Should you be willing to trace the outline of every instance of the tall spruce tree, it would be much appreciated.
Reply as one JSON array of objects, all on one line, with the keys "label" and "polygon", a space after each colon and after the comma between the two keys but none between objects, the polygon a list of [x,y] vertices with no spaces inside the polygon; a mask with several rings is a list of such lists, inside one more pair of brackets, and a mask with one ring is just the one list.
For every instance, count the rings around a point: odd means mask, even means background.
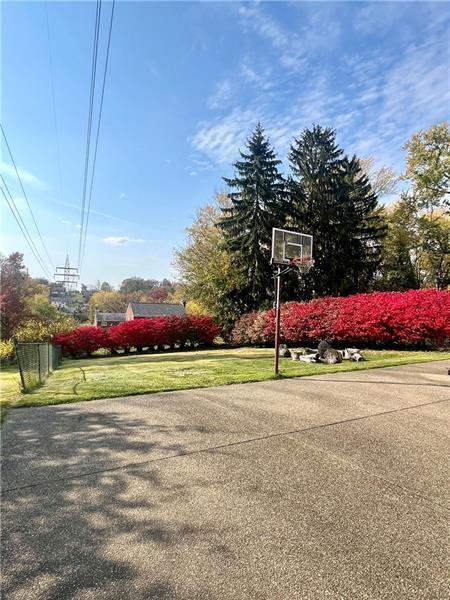
[{"label": "tall spruce tree", "polygon": [[223,179],[232,190],[228,195],[232,206],[223,209],[223,216],[219,224],[224,233],[225,242],[233,258],[233,264],[242,276],[243,288],[234,292],[238,295],[242,310],[251,310],[266,306],[272,295],[273,282],[270,261],[272,228],[282,226],[285,220],[286,201],[284,180],[279,171],[280,161],[277,157],[262,126],[259,122],[246,144],[247,152],[240,152],[241,159],[234,163],[235,177]]},{"label": "tall spruce tree", "polygon": [[311,129],[305,129],[292,145],[289,154],[292,176],[289,180],[289,213],[291,222],[294,227],[314,236],[314,251],[315,265],[309,276],[302,278],[306,287],[305,292],[310,294],[314,291],[318,295],[344,295],[368,290],[379,266],[382,243],[385,227],[381,216],[377,210],[377,197],[373,192],[367,177],[362,171],[356,157],[349,159],[337,145],[334,130],[315,126]]}]

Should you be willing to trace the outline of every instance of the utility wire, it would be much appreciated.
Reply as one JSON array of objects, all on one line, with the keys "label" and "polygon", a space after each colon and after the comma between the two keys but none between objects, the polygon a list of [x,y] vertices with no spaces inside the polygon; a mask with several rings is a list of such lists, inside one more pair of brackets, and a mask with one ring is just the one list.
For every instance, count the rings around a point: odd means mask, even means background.
[{"label": "utility wire", "polygon": [[95,86],[98,48],[99,31],[101,16],[101,0],[97,0],[96,11],[96,16],[94,30],[94,38],[91,71],[91,81],[87,131],[86,146],[83,184],[83,190],[81,214],[81,222],[78,255],[78,267],[80,266],[85,216],[86,197],[88,176],[91,133]]},{"label": "utility wire", "polygon": [[113,0],[112,4],[108,38],[104,70],[102,88],[99,111],[96,135],[95,145],[92,168],[89,194],[86,218],[85,228],[82,245],[81,260],[78,268],[81,270],[84,259],[87,233],[90,211],[93,188],[95,172],[97,154],[99,137],[102,115],[103,104],[107,75],[109,56],[111,37],[113,24],[115,5],[115,0]]},{"label": "utility wire", "polygon": [[61,156],[59,138],[59,132],[56,108],[56,101],[54,81],[54,76],[51,43],[49,19],[48,2],[45,2],[46,24],[48,42],[49,64],[51,85],[51,89],[55,135],[56,141],[57,161],[59,180],[59,184],[60,200],[63,201],[62,169],[61,168]]},{"label": "utility wire", "polygon": [[20,214],[9,189],[2,175],[0,175],[1,178],[10,198],[5,193],[4,189],[0,185],[0,189],[16,221],[20,229],[36,260],[42,269],[44,275],[50,279],[52,278],[39,253]]},{"label": "utility wire", "polygon": [[12,162],[18,179],[24,196],[35,226],[37,232],[44,250],[51,266],[54,268],[54,264],[51,259],[37,223],[32,209],[23,185],[22,180],[18,171],[14,158],[3,127],[0,122],[0,127]]}]

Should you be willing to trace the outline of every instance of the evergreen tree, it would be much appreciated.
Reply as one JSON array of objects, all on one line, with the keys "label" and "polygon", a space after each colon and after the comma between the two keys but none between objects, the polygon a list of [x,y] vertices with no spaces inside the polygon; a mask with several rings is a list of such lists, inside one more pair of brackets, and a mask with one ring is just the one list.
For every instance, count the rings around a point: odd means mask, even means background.
[{"label": "evergreen tree", "polygon": [[234,163],[235,177],[223,179],[232,190],[228,195],[232,206],[223,209],[223,215],[219,224],[224,234],[226,246],[233,258],[233,266],[239,273],[243,282],[243,288],[234,291],[234,302],[240,304],[244,311],[262,307],[266,305],[273,292],[273,275],[270,263],[272,228],[282,226],[285,220],[285,183],[279,171],[280,163],[262,127],[259,123],[246,144],[247,152],[240,152],[241,160]]},{"label": "evergreen tree", "polygon": [[289,217],[292,227],[314,236],[314,253],[315,265],[310,274],[302,279],[307,294],[328,295],[344,295],[367,290],[379,267],[382,244],[385,228],[381,216],[377,210],[377,198],[372,189],[356,158],[349,159],[337,145],[334,130],[315,126],[311,129],[305,129],[292,145],[289,154],[292,176],[289,181]]}]

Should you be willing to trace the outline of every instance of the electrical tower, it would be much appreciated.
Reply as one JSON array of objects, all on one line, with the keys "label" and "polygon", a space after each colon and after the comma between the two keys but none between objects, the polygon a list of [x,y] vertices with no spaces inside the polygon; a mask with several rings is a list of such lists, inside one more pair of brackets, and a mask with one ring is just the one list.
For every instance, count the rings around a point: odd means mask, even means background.
[{"label": "electrical tower", "polygon": [[79,278],[79,272],[78,268],[70,267],[69,258],[67,254],[64,267],[56,267],[56,271],[54,275],[56,282],[62,283],[66,291],[69,292],[77,289],[78,282]]}]

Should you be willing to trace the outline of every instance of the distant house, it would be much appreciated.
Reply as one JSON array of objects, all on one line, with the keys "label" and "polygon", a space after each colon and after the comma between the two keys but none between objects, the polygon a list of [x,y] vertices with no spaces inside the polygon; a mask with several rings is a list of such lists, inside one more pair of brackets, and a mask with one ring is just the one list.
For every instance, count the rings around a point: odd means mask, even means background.
[{"label": "distant house", "polygon": [[125,321],[125,313],[103,312],[95,311],[94,321],[94,325],[104,327],[104,328],[109,327],[112,325],[115,325]]},{"label": "distant house", "polygon": [[164,316],[181,316],[186,314],[185,308],[183,304],[156,303],[138,302],[130,302],[125,313],[125,320],[127,321],[136,319],[149,318]]}]

